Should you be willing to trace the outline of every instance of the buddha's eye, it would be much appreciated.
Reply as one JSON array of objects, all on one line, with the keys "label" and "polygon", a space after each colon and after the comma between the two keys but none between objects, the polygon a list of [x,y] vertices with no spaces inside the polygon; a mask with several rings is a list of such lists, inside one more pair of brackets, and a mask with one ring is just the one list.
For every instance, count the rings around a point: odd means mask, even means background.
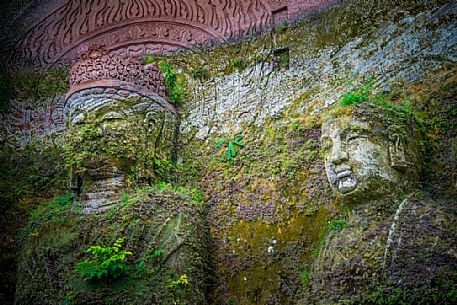
[{"label": "buddha's eye", "polygon": [[116,112],[109,112],[103,116],[102,121],[109,121],[113,122],[114,121],[121,120],[123,119],[122,115]]}]

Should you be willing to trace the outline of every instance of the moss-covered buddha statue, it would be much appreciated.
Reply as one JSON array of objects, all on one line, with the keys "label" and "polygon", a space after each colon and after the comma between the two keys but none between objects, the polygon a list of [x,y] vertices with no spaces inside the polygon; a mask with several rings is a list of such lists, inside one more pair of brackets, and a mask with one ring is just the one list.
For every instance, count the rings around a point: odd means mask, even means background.
[{"label": "moss-covered buddha statue", "polygon": [[74,193],[79,193],[86,212],[102,210],[118,199],[127,187],[155,180],[154,167],[158,160],[168,160],[172,159],[176,128],[176,109],[165,98],[165,90],[162,76],[154,64],[145,66],[138,58],[125,58],[107,53],[103,48],[93,46],[70,70],[70,90],[66,96],[65,112],[69,129],[68,136],[67,155],[72,171],[70,187]]},{"label": "moss-covered buddha statue", "polygon": [[450,301],[455,290],[457,269],[455,245],[457,241],[455,230],[456,220],[456,208],[445,194],[437,194],[425,189],[420,174],[424,167],[423,153],[427,142],[419,123],[409,111],[393,105],[381,105],[367,102],[346,108],[336,108],[324,117],[322,127],[322,143],[328,181],[334,191],[336,201],[346,222],[337,229],[329,229],[319,250],[319,254],[311,265],[309,292],[302,303],[331,304],[417,304],[446,303]]},{"label": "moss-covered buddha statue", "polygon": [[[35,212],[25,230],[18,272],[16,304],[207,304],[206,295],[208,288],[208,233],[202,206],[186,193],[176,191],[169,185],[142,186],[158,180],[157,160],[170,160],[173,154],[177,116],[173,105],[166,101],[162,77],[154,65],[142,65],[138,58],[125,58],[107,53],[104,49],[93,47],[70,71],[71,88],[66,97],[65,111],[68,127],[66,153],[72,171],[70,188],[81,197],[70,205],[50,204]],[[97,254],[88,249],[97,249],[103,254]],[[121,248],[131,254],[124,254]]]}]

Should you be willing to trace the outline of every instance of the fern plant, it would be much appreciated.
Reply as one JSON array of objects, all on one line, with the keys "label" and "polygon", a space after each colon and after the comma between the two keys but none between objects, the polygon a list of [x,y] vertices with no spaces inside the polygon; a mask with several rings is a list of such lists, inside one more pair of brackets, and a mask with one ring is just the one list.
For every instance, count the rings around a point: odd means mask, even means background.
[{"label": "fern plant", "polygon": [[184,83],[185,83],[183,75],[175,72],[173,66],[168,62],[164,60],[157,60],[153,55],[149,54],[143,54],[143,64],[147,65],[154,63],[155,61],[160,72],[161,72],[164,79],[166,91],[170,99],[174,104],[178,104],[181,100],[182,95],[184,92]]},{"label": "fern plant", "polygon": [[222,139],[217,142],[215,146],[217,149],[223,146],[225,144],[227,148],[226,155],[227,160],[229,161],[234,157],[235,157],[237,153],[240,148],[245,146],[246,145],[240,141],[244,138],[241,134],[237,134],[231,140],[227,139]]},{"label": "fern plant", "polygon": [[172,281],[174,280],[170,280],[168,286],[170,288],[176,288],[182,286],[187,286],[189,284],[188,279],[186,274],[182,274],[179,279]]},{"label": "fern plant", "polygon": [[350,90],[343,94],[340,100],[341,105],[345,107],[348,106],[358,103],[366,102],[370,96],[373,85],[373,77],[366,82],[363,83],[359,86],[353,86]]},{"label": "fern plant", "polygon": [[79,270],[81,277],[86,281],[108,281],[111,279],[115,279],[123,275],[129,268],[125,263],[126,255],[131,255],[134,253],[121,249],[124,238],[118,238],[114,243],[112,247],[91,246],[86,252],[91,254],[92,258],[83,261],[76,264],[75,268]]}]

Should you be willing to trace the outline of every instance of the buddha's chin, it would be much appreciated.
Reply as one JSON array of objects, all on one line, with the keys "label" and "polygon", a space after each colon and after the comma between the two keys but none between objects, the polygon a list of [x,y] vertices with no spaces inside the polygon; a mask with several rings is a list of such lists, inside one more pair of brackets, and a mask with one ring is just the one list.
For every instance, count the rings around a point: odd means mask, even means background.
[{"label": "buddha's chin", "polygon": [[345,177],[340,179],[338,179],[337,184],[338,191],[344,195],[350,194],[352,192],[357,188],[358,181],[354,178],[350,176],[349,177]]}]

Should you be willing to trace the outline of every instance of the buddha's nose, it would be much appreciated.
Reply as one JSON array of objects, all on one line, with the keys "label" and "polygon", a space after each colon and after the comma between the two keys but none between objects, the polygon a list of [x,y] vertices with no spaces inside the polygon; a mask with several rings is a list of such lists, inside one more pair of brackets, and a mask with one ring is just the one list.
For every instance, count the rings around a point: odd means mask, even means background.
[{"label": "buddha's nose", "polygon": [[333,164],[338,165],[346,161],[348,161],[348,154],[342,142],[340,141],[334,141],[334,143],[332,147],[331,160]]}]

